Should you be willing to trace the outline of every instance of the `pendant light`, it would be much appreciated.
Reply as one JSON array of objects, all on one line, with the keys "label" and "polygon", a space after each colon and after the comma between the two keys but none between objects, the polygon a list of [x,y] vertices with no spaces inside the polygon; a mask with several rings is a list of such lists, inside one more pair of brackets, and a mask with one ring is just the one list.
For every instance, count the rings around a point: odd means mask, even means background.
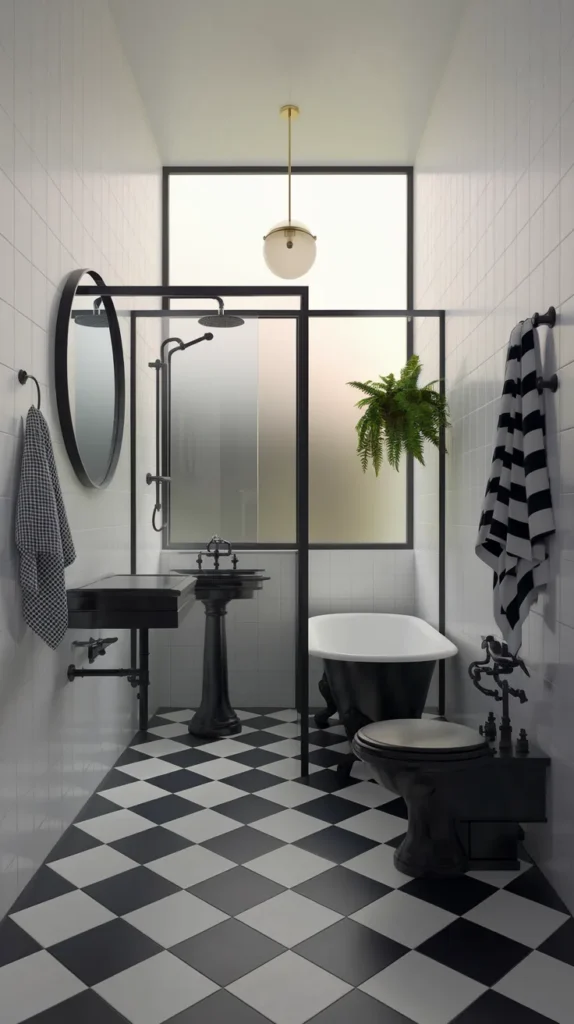
[{"label": "pendant light", "polygon": [[296,279],[307,273],[315,261],[316,253],[316,236],[302,223],[292,220],[291,211],[292,205],[291,196],[292,176],[291,153],[291,134],[292,122],[299,114],[299,108],[291,103],[281,107],[280,114],[288,120],[288,219],[275,225],[264,238],[264,258],[268,267],[276,276],[286,279]]}]

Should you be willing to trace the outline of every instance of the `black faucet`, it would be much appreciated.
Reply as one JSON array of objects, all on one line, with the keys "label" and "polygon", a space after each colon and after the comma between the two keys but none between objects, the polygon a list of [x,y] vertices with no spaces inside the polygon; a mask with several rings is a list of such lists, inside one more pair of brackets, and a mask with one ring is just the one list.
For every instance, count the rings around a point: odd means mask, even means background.
[{"label": "black faucet", "polygon": [[[482,638],[481,649],[486,650],[486,657],[482,660],[478,660],[471,663],[468,670],[474,685],[485,695],[494,697],[495,701],[502,701],[502,711],[499,748],[500,752],[506,752],[512,749],[512,729],[509,714],[509,696],[517,697],[522,704],[528,700],[524,690],[510,687],[508,681],[499,677],[511,674],[515,668],[520,668],[529,677],[529,673],[523,660],[516,655],[511,654],[506,643],[490,635]],[[491,676],[500,690],[489,689],[482,685],[480,681],[482,675]],[[523,729],[521,739],[523,745],[527,738]]]}]

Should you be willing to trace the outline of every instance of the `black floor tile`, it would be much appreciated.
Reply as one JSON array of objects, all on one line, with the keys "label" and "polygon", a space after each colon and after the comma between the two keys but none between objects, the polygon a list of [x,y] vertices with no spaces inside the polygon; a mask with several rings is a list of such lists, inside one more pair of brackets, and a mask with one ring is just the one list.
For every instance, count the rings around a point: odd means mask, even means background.
[{"label": "black floor tile", "polygon": [[265,731],[256,731],[240,737],[240,742],[244,743],[254,748],[261,748],[280,741],[285,738]]},{"label": "black floor tile", "polygon": [[264,855],[284,846],[284,842],[266,834],[253,829],[248,826],[240,828],[216,837],[201,844],[205,848],[238,864],[242,864]]},{"label": "black floor tile", "polygon": [[148,760],[148,755],[128,747],[120,756],[115,763],[114,767],[117,768],[124,765],[133,764],[144,760]]},{"label": "black floor tile", "polygon": [[317,730],[309,734],[309,740],[310,744],[322,747],[327,747],[336,745],[346,741],[347,737],[343,734],[334,734],[326,730]]},{"label": "black floor tile", "polygon": [[[347,759],[348,755],[343,753],[338,752],[331,750],[328,746],[317,750],[309,752],[309,763],[324,768],[329,768],[341,765]],[[300,755],[296,756],[300,759]],[[341,783],[338,787],[341,788]]]},{"label": "black floor tile", "polygon": [[92,986],[130,967],[163,951],[163,948],[125,921],[116,919],[51,947],[50,953],[60,961],[63,965],[88,986]]},{"label": "black floor tile", "polygon": [[348,919],[344,919],[297,945],[293,951],[352,985],[357,987],[409,952],[408,948],[362,925]]},{"label": "black floor tile", "polygon": [[506,974],[531,953],[531,949],[502,935],[463,919],[459,918],[419,946],[417,951],[491,988]]},{"label": "black floor tile", "polygon": [[574,919],[570,918],[539,947],[539,951],[562,961],[574,967]]},{"label": "black floor tile", "polygon": [[401,888],[401,891],[418,898],[422,899],[454,914],[463,915],[493,894],[497,889],[479,880],[464,876],[462,877],[445,879],[419,878],[413,879]]},{"label": "black floor tile", "polygon": [[178,887],[143,865],[123,872],[110,878],[94,883],[83,889],[87,894],[113,913],[121,916],[180,891]]},{"label": "black floor tile", "polygon": [[37,952],[42,948],[32,937],[9,918],[5,917],[0,923],[0,968],[8,964]]},{"label": "black floor tile", "polygon": [[190,748],[197,749],[205,745],[214,742],[213,737],[197,736],[191,733],[187,732],[176,737],[175,736],[175,741],[184,745]]},{"label": "black floor tile", "polygon": [[10,913],[14,913],[76,890],[76,888],[55,871],[43,864],[35,874],[19,896],[11,908]]},{"label": "black floor tile", "polygon": [[200,808],[190,801],[175,794],[170,794],[144,803],[137,806],[137,813],[156,824],[163,824],[177,819],[190,814]]},{"label": "black floor tile", "polygon": [[399,797],[394,800],[390,801],[384,805],[384,809],[385,813],[389,813],[406,820],[408,819],[408,810],[405,802],[402,797]]},{"label": "black floor tile", "polygon": [[[297,841],[294,845],[333,862],[340,864],[373,848],[379,844],[360,835],[333,826]],[[306,807],[302,807],[303,813]]]},{"label": "black floor tile", "polygon": [[[258,730],[264,730],[269,727],[274,727],[283,724],[282,720],[272,716],[273,715],[261,715],[246,721],[246,726]],[[277,737],[279,740],[281,737]]]},{"label": "black floor tile", "polygon": [[232,800],[217,807],[217,811],[231,818],[244,824],[249,824],[278,812],[278,805],[255,794],[250,794],[246,796],[241,796],[236,800]]},{"label": "black floor tile", "polygon": [[389,887],[341,866],[337,866],[310,879],[296,887],[294,891],[344,916],[349,916],[386,895],[392,891]]},{"label": "black floor tile", "polygon": [[55,845],[49,855],[50,862],[57,860],[83,852],[101,845],[100,841],[94,838],[80,828],[72,824],[64,833]]},{"label": "black floor tile", "polygon": [[25,1024],[79,1024],[126,1024],[126,1018],[117,1012],[105,1001],[92,990],[88,989],[75,996],[31,1018],[27,1018]]},{"label": "black floor tile", "polygon": [[285,891],[284,887],[262,876],[243,867],[236,867],[192,887],[188,891],[194,895],[225,913],[231,916],[235,916],[276,896]]},{"label": "black floor tile", "polygon": [[269,773],[254,769],[232,777],[232,782],[234,787],[250,793],[258,792],[265,789],[278,784],[281,780]]},{"label": "black floor tile", "polygon": [[[350,1024],[353,1020],[359,1024],[412,1024],[411,1020],[389,1007],[359,991],[354,990],[313,1018],[309,1024]],[[486,1024],[485,1020],[482,1024]]]},{"label": "black floor tile", "polygon": [[452,1021],[452,1024],[552,1024],[552,1020],[524,1006],[493,991],[488,991]]},{"label": "black floor tile", "polygon": [[247,1005],[226,991],[220,989],[210,997],[172,1017],[164,1024],[269,1024],[268,1018],[264,1017]]},{"label": "black floor tile", "polygon": [[[321,820],[334,824],[343,821],[364,811],[364,807],[356,802],[329,794],[305,804],[303,808],[305,812]],[[310,775],[310,785],[314,786],[314,775]]]},{"label": "black floor tile", "polygon": [[240,753],[229,758],[230,761],[234,761],[240,764],[253,768],[258,768],[278,761],[283,760],[283,756],[278,754],[267,751],[265,748],[254,748],[251,750]]},{"label": "black floor tile", "polygon": [[171,948],[170,952],[178,956],[195,969],[216,983],[223,987],[228,985],[285,952],[285,948],[275,941],[242,923],[232,918]]},{"label": "black floor tile", "polygon": [[[406,832],[387,841],[384,845],[390,846],[396,849],[400,846],[406,835]],[[384,810],[384,806],[380,809]]]},{"label": "black floor tile", "polygon": [[97,788],[96,792],[105,795],[106,790],[131,784],[135,781],[133,777],[122,771],[112,768],[107,774]]},{"label": "black floor tile", "polygon": [[149,779],[152,784],[171,793],[176,793],[200,785],[204,784],[210,780],[205,777],[190,770],[183,769]]},{"label": "black floor tile", "polygon": [[[106,799],[99,794],[94,794],[86,803],[76,817],[76,822],[89,820],[96,817],[113,812],[118,810],[118,804]],[[129,776],[125,778],[129,781]]]},{"label": "black floor tile", "polygon": [[165,828],[159,826],[113,842],[109,845],[138,863],[144,864],[179,851],[194,844]]},{"label": "black floor tile", "polygon": [[[346,783],[341,781],[336,772],[329,770],[324,770],[313,774],[311,777],[313,787],[321,790],[327,793],[332,793],[351,786],[357,784],[359,780],[353,778],[349,778]],[[364,807],[359,809],[365,810]]]},{"label": "black floor tile", "polygon": [[548,907],[563,913],[569,914],[569,910],[561,900],[551,885],[538,868],[534,866],[518,876],[515,880],[505,887],[507,891],[535,901]]},{"label": "black floor tile", "polygon": [[205,752],[200,748],[191,748],[187,750],[178,751],[169,755],[163,755],[161,759],[171,764],[181,768],[193,768],[194,765],[205,763],[216,759],[214,756]]}]

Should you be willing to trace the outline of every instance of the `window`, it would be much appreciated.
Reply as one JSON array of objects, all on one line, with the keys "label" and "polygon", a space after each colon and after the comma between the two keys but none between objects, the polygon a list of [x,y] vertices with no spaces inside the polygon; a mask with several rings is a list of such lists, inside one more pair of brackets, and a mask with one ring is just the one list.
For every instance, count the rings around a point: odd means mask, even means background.
[{"label": "window", "polygon": [[[273,317],[270,308],[290,309],[287,299],[254,297],[225,300],[226,308],[258,310],[262,316],[249,316],[242,327],[214,330],[214,339],[174,355],[172,362],[170,422],[170,546],[202,545],[216,530],[233,543],[287,545],[295,543],[296,319]],[[286,179],[284,172],[201,173],[177,171],[169,174],[168,250],[169,284],[258,287],[289,283],[308,285],[310,310],[357,311],[407,308],[412,297],[408,295],[408,210],[409,176],[405,171],[372,173],[296,172],[293,179],[293,213],[318,235],[318,258],[308,274],[295,282],[281,282],[268,271],[262,256],[263,234],[285,215]],[[309,318],[309,522],[311,543],[337,546],[407,544],[407,467],[398,473],[384,466],[379,478],[362,472],[356,452],[357,395],[346,382],[400,371],[407,358],[408,326],[403,318],[321,316]],[[169,332],[188,340],[206,330],[194,319],[173,318]],[[208,309],[214,302],[184,300],[172,306]]]}]

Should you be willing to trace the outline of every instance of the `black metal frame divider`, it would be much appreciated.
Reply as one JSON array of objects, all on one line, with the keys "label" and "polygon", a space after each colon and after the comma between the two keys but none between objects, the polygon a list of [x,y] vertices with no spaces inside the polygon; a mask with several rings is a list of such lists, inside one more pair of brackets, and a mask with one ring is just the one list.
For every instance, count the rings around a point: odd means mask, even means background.
[{"label": "black metal frame divider", "polygon": [[[309,658],[308,654],[309,570],[309,391],[308,370],[309,348],[309,318],[314,317],[346,318],[355,317],[404,318],[410,324],[416,318],[437,318],[439,322],[439,362],[441,374],[440,392],[444,394],[445,340],[445,311],[439,310],[309,310],[307,287],[279,286],[244,287],[236,286],[220,286],[216,288],[160,285],[156,286],[80,286],[76,294],[92,296],[161,298],[164,309],[134,309],[130,315],[130,572],[137,573],[137,484],[138,474],[136,442],[137,424],[137,401],[136,374],[138,318],[198,317],[211,310],[172,310],[166,304],[172,299],[193,299],[220,296],[294,296],[300,299],[300,308],[283,310],[269,309],[263,311],[239,309],[226,311],[242,317],[251,316],[294,319],[297,323],[296,404],[296,543],[290,546],[297,554],[296,671],[295,688],[297,709],[301,718],[301,775],[307,777],[309,769]],[[445,457],[443,432],[439,460],[439,628],[444,633],[445,587]],[[411,467],[408,539],[406,545],[379,545],[379,547],[413,547],[412,471]],[[439,674],[439,714],[445,713],[445,692],[444,663],[440,662]],[[407,355],[412,354],[413,330],[407,332]],[[132,664],[136,664],[136,634],[132,630]],[[312,545],[312,547],[330,547],[334,545]]]}]

